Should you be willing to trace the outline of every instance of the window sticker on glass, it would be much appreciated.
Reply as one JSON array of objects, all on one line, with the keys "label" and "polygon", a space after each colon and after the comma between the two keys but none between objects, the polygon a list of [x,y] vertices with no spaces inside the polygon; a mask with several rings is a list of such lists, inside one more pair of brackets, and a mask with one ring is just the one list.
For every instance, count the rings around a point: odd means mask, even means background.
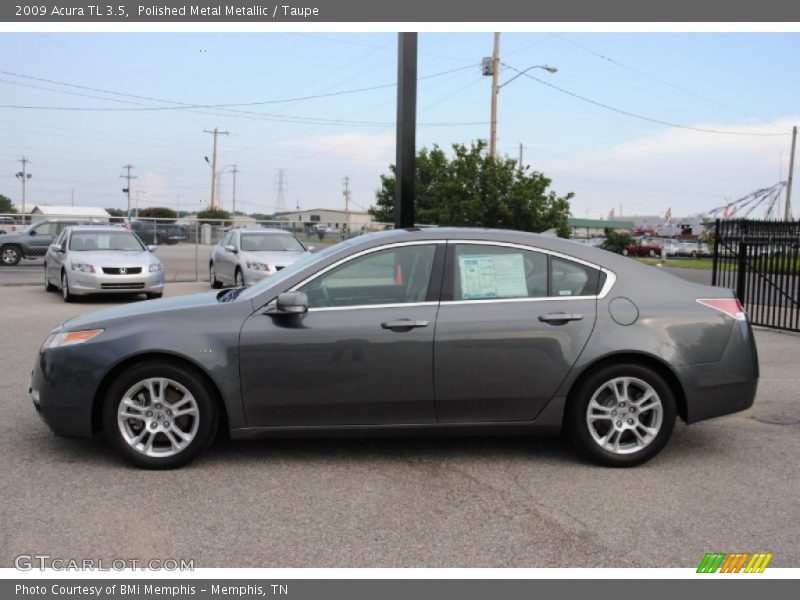
[{"label": "window sticker on glass", "polygon": [[523,258],[522,254],[496,254],[494,255],[473,255],[459,256],[459,272],[461,284],[461,297],[466,300],[473,299],[508,298],[527,297],[528,293]]}]

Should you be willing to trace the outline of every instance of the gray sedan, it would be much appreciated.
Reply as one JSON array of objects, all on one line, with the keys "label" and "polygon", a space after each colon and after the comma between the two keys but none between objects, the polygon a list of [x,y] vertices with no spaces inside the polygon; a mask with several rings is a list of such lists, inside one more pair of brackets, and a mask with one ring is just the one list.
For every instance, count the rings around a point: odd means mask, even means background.
[{"label": "gray sedan", "polygon": [[151,253],[155,247],[145,246],[136,235],[123,228],[108,226],[73,226],[65,229],[47,251],[44,262],[44,283],[46,291],[54,291],[60,288],[65,302],[71,302],[78,296],[93,294],[145,293],[148,299],[161,298],[164,286],[163,264]]},{"label": "gray sedan", "polygon": [[126,460],[146,468],[172,468],[188,463],[208,447],[220,426],[233,438],[335,434],[525,434],[566,432],[583,454],[605,466],[635,466],[655,456],[669,440],[677,417],[690,424],[747,409],[754,401],[758,377],[756,348],[748,319],[730,289],[697,285],[609,252],[559,239],[518,232],[435,228],[385,232],[356,237],[304,258],[253,286],[112,308],[70,319],[51,332],[34,363],[30,392],[36,410],[57,435],[87,437],[101,430]]},{"label": "gray sedan", "polygon": [[209,262],[209,280],[213,288],[217,289],[226,285],[241,287],[248,286],[276,273],[311,251],[291,233],[286,231],[258,228],[232,229],[212,249]]}]

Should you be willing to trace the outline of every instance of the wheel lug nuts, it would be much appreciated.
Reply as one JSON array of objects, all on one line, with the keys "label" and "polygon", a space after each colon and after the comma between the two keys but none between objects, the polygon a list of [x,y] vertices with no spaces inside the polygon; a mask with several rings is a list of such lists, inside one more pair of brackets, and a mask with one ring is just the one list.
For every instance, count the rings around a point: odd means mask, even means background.
[{"label": "wheel lug nuts", "polygon": [[158,425],[156,422],[152,422],[150,426],[151,428],[152,429],[156,429]]},{"label": "wheel lug nuts", "polygon": [[615,410],[613,411],[612,412],[612,416],[616,416],[617,415],[617,411]]},{"label": "wheel lug nuts", "polygon": [[170,425],[168,421],[164,421],[163,424],[164,428],[168,429]]},{"label": "wheel lug nuts", "polygon": [[172,412],[171,410],[167,410],[166,413],[167,416],[170,417],[172,416]]},{"label": "wheel lug nuts", "polygon": [[629,425],[633,425],[634,421],[633,419],[628,419],[627,421]]},{"label": "wheel lug nuts", "polygon": [[147,417],[151,417],[153,416],[153,412],[151,411],[147,411],[146,414]]},{"label": "wheel lug nuts", "polygon": [[616,421],[616,426],[618,427],[622,426],[622,421],[618,421],[620,420]]},{"label": "wheel lug nuts", "polygon": [[625,404],[626,403],[622,402],[618,404],[620,405],[619,406],[622,408],[624,408]]}]

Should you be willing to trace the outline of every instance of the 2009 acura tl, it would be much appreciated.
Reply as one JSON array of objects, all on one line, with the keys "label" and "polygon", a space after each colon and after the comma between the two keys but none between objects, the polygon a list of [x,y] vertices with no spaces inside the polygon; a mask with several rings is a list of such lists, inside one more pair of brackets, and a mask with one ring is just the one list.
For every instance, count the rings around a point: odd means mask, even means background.
[{"label": "2009 acura tl", "polygon": [[563,240],[518,232],[442,228],[386,232],[359,237],[310,255],[248,289],[233,289],[112,308],[73,318],[55,329],[41,347],[29,390],[37,410],[57,435],[86,437],[102,429],[123,457],[141,467],[166,468],[184,465],[208,447],[218,426],[224,426],[235,439],[279,435],[355,434],[392,432],[529,433],[566,431],[578,447],[599,464],[630,467],[650,459],[666,445],[677,416],[690,423],[747,409],[754,401],[758,376],[756,348],[748,319],[730,290],[696,285],[611,253]]}]

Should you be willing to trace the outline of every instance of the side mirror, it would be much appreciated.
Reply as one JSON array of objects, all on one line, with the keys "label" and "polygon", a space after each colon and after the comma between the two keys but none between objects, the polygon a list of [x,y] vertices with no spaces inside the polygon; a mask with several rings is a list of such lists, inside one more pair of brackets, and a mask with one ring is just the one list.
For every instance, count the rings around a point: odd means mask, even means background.
[{"label": "side mirror", "polygon": [[155,253],[157,248],[157,246],[155,245],[148,245],[147,248],[148,252]]},{"label": "side mirror", "polygon": [[65,252],[65,248],[64,244],[55,244],[54,243],[53,248],[55,252],[61,253]]},{"label": "side mirror", "polygon": [[223,249],[227,252],[237,253],[235,246],[231,245],[226,245]]},{"label": "side mirror", "polygon": [[309,252],[313,252],[315,248],[316,247],[312,245],[310,245],[306,247]]},{"label": "side mirror", "polygon": [[280,315],[298,315],[305,314],[308,310],[308,302],[307,295],[303,292],[286,292],[278,295],[276,302],[275,307],[268,310],[265,314],[277,316]]},{"label": "side mirror", "polygon": [[33,236],[37,235],[37,233],[35,229],[31,229],[28,234],[31,236]]}]

